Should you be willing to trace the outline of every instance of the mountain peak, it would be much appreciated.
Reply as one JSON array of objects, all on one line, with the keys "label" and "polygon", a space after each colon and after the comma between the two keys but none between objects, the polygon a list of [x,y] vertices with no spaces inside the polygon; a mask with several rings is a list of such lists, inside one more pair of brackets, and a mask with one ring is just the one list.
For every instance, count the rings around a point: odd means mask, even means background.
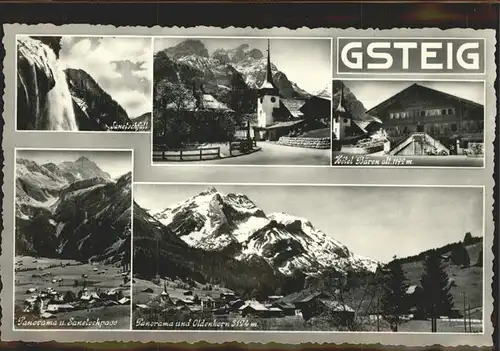
[{"label": "mountain peak", "polygon": [[200,193],[199,195],[208,195],[218,193],[218,191],[214,186],[210,186],[210,187]]},{"label": "mountain peak", "polygon": [[209,56],[208,51],[202,41],[197,39],[187,39],[176,45],[172,47],[166,49],[167,56],[172,59],[176,60],[182,57],[193,55],[195,55],[208,58]]},{"label": "mountain peak", "polygon": [[75,162],[76,163],[94,163],[86,157],[84,156],[82,156],[78,158]]}]

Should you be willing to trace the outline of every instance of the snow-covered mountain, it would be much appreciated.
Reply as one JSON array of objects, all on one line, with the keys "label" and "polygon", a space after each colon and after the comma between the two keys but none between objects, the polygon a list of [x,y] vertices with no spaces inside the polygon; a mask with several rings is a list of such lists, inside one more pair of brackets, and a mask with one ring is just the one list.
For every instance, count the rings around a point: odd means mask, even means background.
[{"label": "snow-covered mountain", "polygon": [[99,166],[94,162],[90,160],[87,157],[83,156],[74,161],[69,161],[63,162],[58,165],[58,168],[64,172],[72,174],[76,180],[82,180],[92,178],[102,178],[106,180],[110,180],[111,178],[109,174],[101,170]]},{"label": "snow-covered mountain", "polygon": [[131,200],[131,173],[125,174],[115,182],[93,162],[84,156],[77,160],[64,162],[59,165],[52,163],[40,165],[33,161],[23,158],[17,158],[16,171],[16,254],[67,258],[85,260],[92,258],[99,261],[118,262],[130,255]]},{"label": "snow-covered mountain", "polygon": [[314,96],[322,97],[327,99],[331,99],[332,95],[332,86],[329,84],[327,85],[321,89],[318,90],[314,92],[313,93]]},{"label": "snow-covered mountain", "polygon": [[326,268],[333,268],[340,271],[352,270],[361,270],[376,271],[377,261],[356,256],[343,245],[316,228],[306,219],[283,213],[274,213],[268,215],[246,196],[241,194],[223,194],[213,187],[199,194],[167,209],[151,213],[152,216],[191,247],[208,251],[230,251],[235,258],[240,261],[250,260],[256,257],[262,258],[285,275],[290,275],[296,270],[314,274]]}]

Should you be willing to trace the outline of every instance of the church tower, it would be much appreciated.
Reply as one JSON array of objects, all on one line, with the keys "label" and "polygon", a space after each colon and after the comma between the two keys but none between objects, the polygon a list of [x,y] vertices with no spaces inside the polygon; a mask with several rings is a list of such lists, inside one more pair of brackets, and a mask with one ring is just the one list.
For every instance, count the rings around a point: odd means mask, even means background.
[{"label": "church tower", "polygon": [[342,86],[341,95],[337,109],[335,111],[333,121],[333,131],[337,140],[343,140],[346,136],[346,128],[351,127],[351,119],[352,119],[350,115],[345,108],[344,103],[344,86]]},{"label": "church tower", "polygon": [[272,73],[271,69],[270,50],[270,43],[268,38],[267,66],[266,69],[266,76],[264,81],[258,92],[257,116],[258,118],[258,127],[264,127],[272,125],[274,123],[273,112],[275,108],[279,108],[280,104],[279,91],[276,87],[273,81]]}]

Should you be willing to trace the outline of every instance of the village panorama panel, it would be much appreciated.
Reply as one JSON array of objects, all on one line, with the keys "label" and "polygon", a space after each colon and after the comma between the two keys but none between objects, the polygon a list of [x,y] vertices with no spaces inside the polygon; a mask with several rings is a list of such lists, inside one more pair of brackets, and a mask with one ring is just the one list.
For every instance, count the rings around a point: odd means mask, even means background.
[{"label": "village panorama panel", "polygon": [[483,187],[419,187],[363,186],[207,185],[135,183],[133,282],[133,328],[139,330],[198,330],[396,332],[448,333],[463,332],[480,333],[483,329]]},{"label": "village panorama panel", "polygon": [[15,223],[14,324],[15,329],[49,329],[124,330],[130,328],[131,254],[132,150],[100,151],[56,149],[48,150],[16,149]]},{"label": "village panorama panel", "polygon": [[227,38],[154,38],[154,76],[152,161],[155,165],[178,164],[231,165],[291,165],[330,166],[331,76],[331,39]]},{"label": "village panorama panel", "polygon": [[485,81],[418,81],[354,80],[333,80],[332,160],[333,166],[404,166],[443,167],[484,167],[485,123]]}]

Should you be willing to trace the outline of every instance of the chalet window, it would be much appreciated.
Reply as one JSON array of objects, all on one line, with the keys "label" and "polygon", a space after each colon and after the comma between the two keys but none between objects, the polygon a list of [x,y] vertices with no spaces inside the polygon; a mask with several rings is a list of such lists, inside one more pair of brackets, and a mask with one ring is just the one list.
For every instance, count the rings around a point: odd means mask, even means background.
[{"label": "chalet window", "polygon": [[456,113],[455,112],[454,109],[450,108],[449,110],[448,108],[448,115],[452,115]]},{"label": "chalet window", "polygon": [[447,110],[446,109],[442,109],[441,111],[441,115],[447,115]]},{"label": "chalet window", "polygon": [[400,115],[399,117],[399,113],[395,113],[395,118],[398,119],[399,119]]},{"label": "chalet window", "polygon": [[392,113],[390,113],[389,116],[390,119],[393,119],[394,118],[394,114]]},{"label": "chalet window", "polygon": [[420,116],[425,116],[426,115],[426,111],[420,111]]},{"label": "chalet window", "polygon": [[451,124],[451,130],[453,131],[457,131],[457,124]]}]

